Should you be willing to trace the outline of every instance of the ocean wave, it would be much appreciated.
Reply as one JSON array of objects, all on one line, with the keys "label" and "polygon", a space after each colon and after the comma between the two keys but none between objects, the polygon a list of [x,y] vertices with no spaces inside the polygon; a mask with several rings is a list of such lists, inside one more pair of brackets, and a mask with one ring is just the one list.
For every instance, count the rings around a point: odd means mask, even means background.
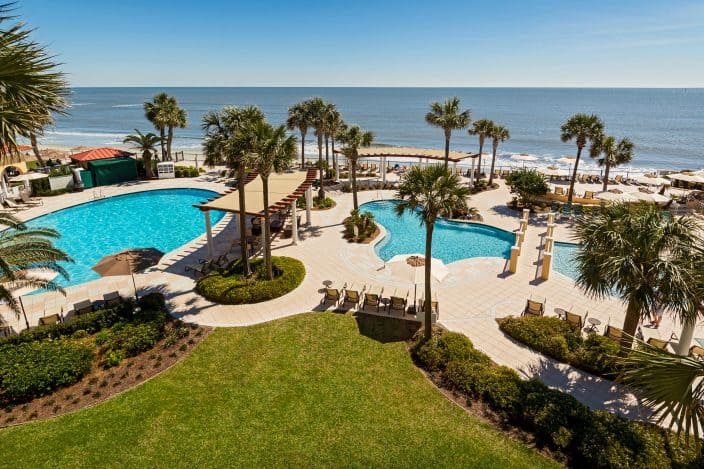
[{"label": "ocean wave", "polygon": [[113,108],[124,108],[141,107],[144,105],[140,103],[141,104],[121,104],[110,106]]},{"label": "ocean wave", "polygon": [[92,105],[96,104],[94,103],[71,103],[69,106],[70,108],[77,107]]},{"label": "ocean wave", "polygon": [[123,138],[129,135],[125,133],[93,132],[65,131],[46,131],[45,133],[48,135],[66,136],[81,137],[87,137],[110,138]]}]

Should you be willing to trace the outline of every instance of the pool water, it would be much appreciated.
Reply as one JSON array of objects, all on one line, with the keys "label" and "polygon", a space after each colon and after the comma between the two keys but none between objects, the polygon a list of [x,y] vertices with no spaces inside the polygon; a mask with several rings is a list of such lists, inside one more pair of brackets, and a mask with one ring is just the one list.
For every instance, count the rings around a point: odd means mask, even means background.
[{"label": "pool water", "polygon": [[[447,264],[462,259],[481,257],[497,257],[506,259],[510,258],[510,249],[515,240],[515,234],[485,225],[438,220],[435,225],[433,236],[432,255]],[[414,213],[404,213],[400,218],[394,211],[398,201],[384,200],[362,204],[360,212],[372,212],[376,221],[386,229],[386,236],[375,247],[376,254],[385,261],[398,254],[425,253],[425,227],[420,224],[420,218]]]},{"label": "pool water", "polygon": [[[193,205],[213,197],[215,192],[197,189],[166,189],[147,191],[107,198],[64,209],[27,221],[29,227],[50,227],[59,231],[62,237],[55,241],[55,245],[69,254],[76,263],[63,263],[70,276],[69,280],[56,276],[56,282],[65,287],[100,278],[91,268],[104,256],[127,248],[144,247],[153,247],[167,253],[183,245],[205,232],[204,216]],[[211,222],[215,225],[225,214],[214,210],[211,214]]]},{"label": "pool water", "polygon": [[555,242],[553,250],[553,269],[558,272],[574,280],[577,278],[578,274],[577,267],[575,259],[579,248],[578,244],[559,242]]}]

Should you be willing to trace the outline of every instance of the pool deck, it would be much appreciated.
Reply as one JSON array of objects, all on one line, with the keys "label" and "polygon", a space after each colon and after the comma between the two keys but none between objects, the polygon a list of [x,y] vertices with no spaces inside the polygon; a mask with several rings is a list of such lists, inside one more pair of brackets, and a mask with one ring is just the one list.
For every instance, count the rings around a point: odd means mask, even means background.
[{"label": "pool deck", "polygon": [[[600,332],[609,323],[621,326],[625,307],[614,298],[596,300],[585,296],[570,279],[554,271],[547,282],[538,279],[541,260],[540,242],[545,230],[546,216],[531,217],[517,274],[507,273],[507,260],[495,258],[466,259],[449,264],[449,274],[436,289],[440,305],[439,323],[449,329],[466,334],[476,346],[498,363],[514,368],[527,377],[537,377],[550,386],[569,393],[591,408],[608,410],[635,419],[645,419],[650,413],[619,386],[538,354],[506,337],[498,328],[496,318],[520,314],[529,295],[538,295],[547,298],[546,313],[551,316],[555,307],[580,310],[601,321]],[[312,212],[312,225],[301,227],[299,244],[293,246],[290,239],[274,239],[273,254],[298,258],[306,265],[307,275],[299,288],[282,297],[261,304],[230,306],[213,304],[193,292],[194,280],[184,272],[184,267],[206,257],[206,243],[204,235],[165,256],[160,265],[136,277],[141,292],[158,291],[165,295],[173,315],[189,322],[219,327],[247,326],[309,311],[326,310],[320,304],[324,285],[328,283],[340,288],[346,283],[383,287],[385,296],[396,290],[413,292],[413,286],[393,279],[370,245],[351,244],[342,239],[342,220],[352,208],[351,194],[331,193],[338,205],[330,210]],[[23,297],[30,323],[35,324],[49,306],[69,304],[87,298],[98,301],[104,293],[116,290],[127,297],[133,294],[130,277],[111,277],[68,288],[66,298],[55,292]],[[477,207],[488,224],[511,231],[518,229],[518,214],[506,208],[505,202],[511,198],[507,189],[500,180],[500,188],[473,196],[469,205]],[[103,188],[105,196],[163,188],[190,187],[221,191],[226,187],[213,176],[206,175],[193,179],[171,179]],[[32,218],[67,206],[92,200],[91,190],[85,192],[44,199],[45,205],[19,213],[23,219]],[[230,246],[234,230],[232,218],[227,215],[213,228],[216,253],[226,252]],[[360,204],[368,201],[393,198],[394,191],[364,191],[359,193]],[[659,336],[666,339],[681,328],[666,316],[659,329]],[[554,237],[560,241],[571,241],[569,223],[559,222]],[[25,321],[4,310],[3,315],[18,331]],[[704,328],[699,323],[695,337],[704,337]],[[644,333],[658,336],[657,331],[643,327]]]}]

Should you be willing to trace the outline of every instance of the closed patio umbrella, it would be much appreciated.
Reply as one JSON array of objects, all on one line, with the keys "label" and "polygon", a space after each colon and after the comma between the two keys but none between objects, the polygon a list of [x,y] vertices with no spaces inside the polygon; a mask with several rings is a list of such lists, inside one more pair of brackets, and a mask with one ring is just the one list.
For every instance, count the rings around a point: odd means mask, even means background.
[{"label": "closed patio umbrella", "polygon": [[137,286],[134,277],[134,273],[141,271],[158,264],[164,253],[154,248],[133,248],[103,257],[92,269],[103,277],[108,276],[112,276],[131,275],[135,292],[135,296],[138,300]]}]

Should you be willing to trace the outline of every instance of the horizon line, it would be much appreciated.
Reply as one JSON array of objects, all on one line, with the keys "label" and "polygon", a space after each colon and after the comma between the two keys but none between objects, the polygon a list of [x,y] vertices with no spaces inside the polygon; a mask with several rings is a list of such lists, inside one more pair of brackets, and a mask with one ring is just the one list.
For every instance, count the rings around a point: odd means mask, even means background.
[{"label": "horizon line", "polygon": [[358,88],[362,89],[383,88],[394,88],[459,89],[553,89],[670,89],[683,89],[704,90],[704,85],[688,86],[578,86],[571,85],[567,86],[518,86],[510,85],[464,85],[460,86],[442,85],[174,85],[162,84],[158,85],[147,84],[143,85],[71,85],[70,88],[182,88]]}]

